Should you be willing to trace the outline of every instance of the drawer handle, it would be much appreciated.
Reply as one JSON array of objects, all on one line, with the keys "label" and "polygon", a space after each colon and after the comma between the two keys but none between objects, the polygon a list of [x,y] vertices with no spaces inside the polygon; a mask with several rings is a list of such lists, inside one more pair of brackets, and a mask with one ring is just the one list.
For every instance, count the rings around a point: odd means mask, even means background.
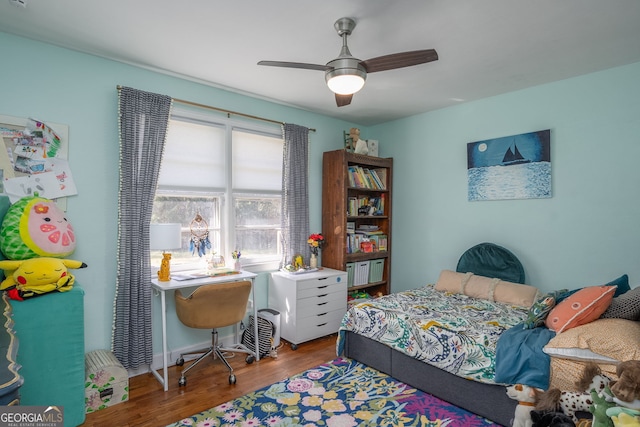
[{"label": "drawer handle", "polygon": [[317,306],[320,306],[328,304],[328,302],[321,302],[323,303],[318,303]]},{"label": "drawer handle", "polygon": [[325,323],[317,325],[317,327],[321,327],[326,325],[328,323]]},{"label": "drawer handle", "polygon": [[321,277],[323,278],[318,278],[318,280],[326,280],[329,278],[327,277]]},{"label": "drawer handle", "polygon": [[318,289],[324,289],[328,287],[328,285],[324,285],[326,286],[320,286],[316,288]]},{"label": "drawer handle", "polygon": [[320,295],[317,295],[318,298],[323,298],[327,296],[329,294],[324,294]]},{"label": "drawer handle", "polygon": [[322,313],[317,315],[318,317],[327,315],[329,313]]}]

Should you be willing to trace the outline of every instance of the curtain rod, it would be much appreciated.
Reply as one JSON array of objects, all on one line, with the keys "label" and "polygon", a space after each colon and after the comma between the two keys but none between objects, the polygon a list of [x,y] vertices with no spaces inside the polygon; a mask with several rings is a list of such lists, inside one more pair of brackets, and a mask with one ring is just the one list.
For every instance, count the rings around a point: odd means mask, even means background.
[{"label": "curtain rod", "polygon": [[[238,112],[234,111],[211,106],[190,101],[180,99],[172,97],[172,101],[188,105],[216,111],[225,113],[229,115],[235,115],[256,120],[258,120],[276,124],[283,125],[286,123],[279,121],[261,117]],[[316,129],[312,128],[309,128],[309,131],[316,132]],[[117,85],[117,89],[119,90],[123,87],[121,85]]]}]

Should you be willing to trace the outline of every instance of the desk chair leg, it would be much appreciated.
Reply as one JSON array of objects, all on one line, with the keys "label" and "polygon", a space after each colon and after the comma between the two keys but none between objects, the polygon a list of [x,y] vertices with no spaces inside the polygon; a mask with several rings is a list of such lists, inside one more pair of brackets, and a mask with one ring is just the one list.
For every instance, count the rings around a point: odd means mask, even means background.
[{"label": "desk chair leg", "polygon": [[217,354],[221,361],[225,364],[229,371],[229,384],[235,384],[236,382],[236,377],[234,373],[233,369],[226,359],[223,354],[217,346],[215,349],[215,354]]},{"label": "desk chair leg", "polygon": [[186,386],[187,381],[186,377],[186,373],[208,356],[212,355],[214,359],[217,357],[225,364],[229,371],[229,384],[236,384],[236,377],[233,371],[233,369],[224,356],[218,344],[218,334],[217,330],[212,330],[212,346],[201,351],[186,353],[181,354],[176,363],[179,366],[183,366],[184,362],[184,355],[202,354],[197,359],[181,372],[181,376],[178,382],[179,386]]}]

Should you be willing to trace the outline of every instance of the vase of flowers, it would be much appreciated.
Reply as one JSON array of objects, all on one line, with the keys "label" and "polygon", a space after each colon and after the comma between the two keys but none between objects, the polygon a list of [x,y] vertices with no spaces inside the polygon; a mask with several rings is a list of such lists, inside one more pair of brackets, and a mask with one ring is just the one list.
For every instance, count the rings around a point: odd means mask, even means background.
[{"label": "vase of flowers", "polygon": [[234,270],[239,271],[240,271],[242,267],[240,262],[241,252],[238,250],[236,250],[232,252],[232,257],[234,261]]},{"label": "vase of flowers", "polygon": [[311,234],[309,237],[307,242],[310,246],[311,256],[310,260],[309,267],[314,268],[318,268],[318,258],[319,252],[323,247],[325,243],[325,240],[322,234]]}]

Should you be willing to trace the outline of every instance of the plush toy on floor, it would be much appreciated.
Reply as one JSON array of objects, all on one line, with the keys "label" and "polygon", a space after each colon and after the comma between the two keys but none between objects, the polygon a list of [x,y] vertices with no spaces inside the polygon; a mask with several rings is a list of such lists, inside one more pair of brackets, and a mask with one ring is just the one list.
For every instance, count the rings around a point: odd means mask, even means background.
[{"label": "plush toy on floor", "polygon": [[532,427],[576,427],[576,425],[570,417],[561,412],[550,411],[541,411],[533,410],[530,414],[533,421]]},{"label": "plush toy on floor", "polygon": [[617,406],[614,402],[607,400],[607,392],[600,394],[595,390],[591,390],[590,394],[593,400],[593,404],[590,406],[589,411],[593,414],[593,418],[592,427],[614,427],[613,421],[607,414],[607,410],[612,407]]},{"label": "plush toy on floor", "polygon": [[11,299],[22,301],[22,300],[55,291],[64,292],[71,290],[75,281],[75,277],[67,272],[69,267],[74,269],[88,267],[84,262],[65,259],[43,257],[24,260],[6,260],[0,261],[0,269],[4,269],[6,279],[0,283],[0,290],[5,290]]},{"label": "plush toy on floor", "polygon": [[582,377],[576,382],[576,386],[580,391],[576,392],[570,391],[562,391],[556,388],[550,389],[540,394],[536,406],[536,410],[551,411],[555,411],[560,410],[573,419],[574,423],[579,422],[575,412],[579,411],[590,412],[590,408],[593,404],[593,400],[590,391],[594,389],[599,396],[609,384],[612,379],[602,373],[598,365],[594,363],[588,363],[585,367]]},{"label": "plush toy on floor", "polygon": [[612,419],[614,427],[640,427],[640,411],[630,409],[621,407],[614,407],[607,409],[607,415]]},{"label": "plush toy on floor", "polygon": [[611,389],[614,399],[613,399],[618,405],[635,410],[640,410],[640,360],[621,361],[617,366],[616,373],[619,378],[616,382],[612,382]]},{"label": "plush toy on floor", "polygon": [[536,396],[536,389],[527,385],[519,384],[508,386],[506,392],[509,398],[516,400],[518,403],[515,410],[512,427],[532,427],[533,423],[530,413],[535,408]]}]

